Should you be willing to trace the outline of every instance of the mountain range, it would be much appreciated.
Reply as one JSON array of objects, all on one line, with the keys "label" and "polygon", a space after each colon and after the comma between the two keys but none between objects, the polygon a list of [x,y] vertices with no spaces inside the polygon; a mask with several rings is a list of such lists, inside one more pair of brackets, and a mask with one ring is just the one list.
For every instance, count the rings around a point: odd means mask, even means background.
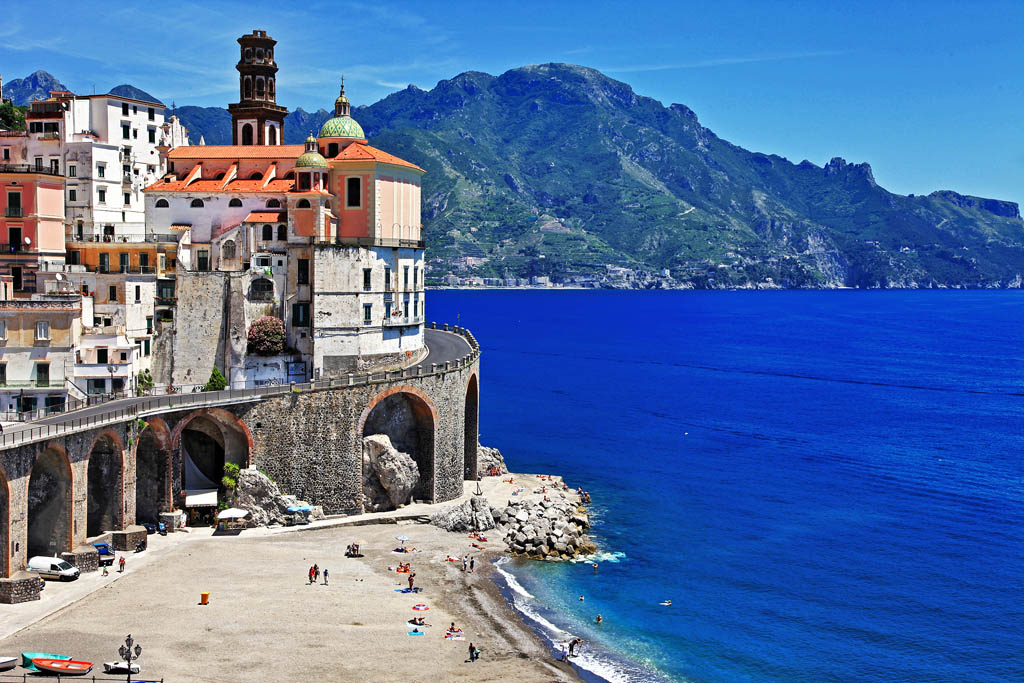
[{"label": "mountain range", "polygon": [[[637,272],[669,270],[672,276],[633,280],[648,286],[757,287],[1019,287],[1024,266],[1024,226],[1016,204],[943,190],[923,196],[893,194],[876,184],[870,166],[835,158],[821,166],[805,160],[796,164],[778,155],[748,151],[718,137],[684,104],[664,105],[593,69],[567,64],[521,66],[498,76],[469,71],[426,90],[411,86],[352,112],[375,145],[425,167],[423,218],[433,273],[453,271],[486,276],[547,276],[571,282],[605,277],[611,264]],[[194,142],[202,136],[208,144],[230,144],[230,116],[221,108],[176,107]],[[285,119],[285,142],[299,143],[331,115],[323,109],[312,113],[297,109]]]}]

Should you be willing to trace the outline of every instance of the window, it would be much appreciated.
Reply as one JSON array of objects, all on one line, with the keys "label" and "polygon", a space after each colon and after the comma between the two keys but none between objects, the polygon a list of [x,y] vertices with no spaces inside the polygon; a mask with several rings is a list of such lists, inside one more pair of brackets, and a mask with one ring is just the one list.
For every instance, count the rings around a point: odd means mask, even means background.
[{"label": "window", "polygon": [[125,273],[129,272],[130,268],[130,253],[119,253],[119,269],[121,273]]},{"label": "window", "polygon": [[6,386],[6,363],[0,363],[0,386]]},{"label": "window", "polygon": [[347,189],[346,206],[352,208],[358,208],[362,206],[361,199],[361,178],[355,177],[349,177],[346,182]]},{"label": "window", "polygon": [[403,266],[403,289],[409,289],[409,266]]},{"label": "window", "polygon": [[249,296],[250,301],[263,302],[269,302],[273,301],[273,283],[268,278],[257,278],[251,282]]},{"label": "window", "polygon": [[148,142],[152,144],[156,143],[156,130],[153,128],[148,128]]},{"label": "window", "polygon": [[7,326],[6,321],[0,321],[0,340],[7,340]]},{"label": "window", "polygon": [[36,324],[36,332],[35,339],[41,341],[50,339],[50,329],[48,321],[38,321]]},{"label": "window", "polygon": [[102,251],[99,255],[99,272],[104,273],[109,272],[109,254]]},{"label": "window", "polygon": [[98,164],[97,167],[97,177],[100,178],[104,178],[105,176],[105,164]]},{"label": "window", "polygon": [[77,170],[76,165],[73,164],[68,166],[68,176],[71,177],[77,177]]},{"label": "window", "polygon": [[76,189],[70,189],[69,192],[69,201],[73,202],[78,200],[77,199],[77,193]]},{"label": "window", "polygon": [[418,294],[413,294],[413,316],[416,317],[419,315],[419,301]]},{"label": "window", "polygon": [[384,320],[390,320],[391,314],[392,302],[385,299],[384,304]]},{"label": "window", "polygon": [[272,226],[268,225],[264,225],[262,228],[262,240],[269,241],[273,239],[273,230]]},{"label": "window", "polygon": [[122,139],[130,139],[131,135],[131,130],[129,124],[121,124],[122,132]]},{"label": "window", "polygon": [[209,271],[209,249],[200,249],[197,254],[197,270],[201,272]]},{"label": "window", "polygon": [[309,259],[303,259],[301,258],[297,260],[297,284],[301,285],[305,284],[309,284]]},{"label": "window", "polygon": [[222,246],[222,260],[233,260],[236,256],[236,243],[232,240],[226,240]]},{"label": "window", "polygon": [[295,303],[292,307],[292,325],[295,327],[310,327],[309,303]]},{"label": "window", "polygon": [[413,287],[414,291],[417,288],[418,284],[418,269],[414,267],[413,270]]},{"label": "window", "polygon": [[23,248],[22,231],[22,227],[12,227],[14,226],[8,228],[9,238],[11,248],[15,250],[20,250]]},{"label": "window", "polygon": [[105,203],[106,195],[106,190],[101,188],[102,189],[98,189],[98,202],[101,203]]},{"label": "window", "polygon": [[277,199],[271,199],[266,202],[266,208],[280,208],[280,201]]},{"label": "window", "polygon": [[124,203],[126,206],[130,206],[131,202],[131,193],[126,192],[123,196],[124,196]]},{"label": "window", "polygon": [[141,303],[141,286],[137,285],[136,285],[134,289],[135,291],[135,303]]},{"label": "window", "polygon": [[282,241],[287,241],[287,226],[283,224],[277,225],[277,240]]},{"label": "window", "polygon": [[50,173],[58,176],[59,172],[60,164],[59,159],[51,158],[50,161]]},{"label": "window", "polygon": [[151,353],[151,345],[150,347],[151,342],[149,338],[143,339],[143,345],[144,355],[148,357]]},{"label": "window", "polygon": [[42,162],[42,157],[40,156],[34,158],[34,169],[37,171],[41,171],[43,167]]},{"label": "window", "polygon": [[127,361],[127,352],[122,351],[121,353],[120,351],[120,361],[123,363]]},{"label": "window", "polygon": [[[251,124],[246,123],[242,127],[242,145],[253,145],[253,128]],[[248,80],[246,84],[248,87]]]},{"label": "window", "polygon": [[157,200],[155,204],[155,208],[169,208],[169,203],[166,199],[162,199],[162,198]]},{"label": "window", "polygon": [[132,137],[135,139],[137,139],[138,135],[138,131],[137,129],[132,131]]},{"label": "window", "polygon": [[150,107],[149,107],[147,112],[148,118],[148,120],[152,121],[155,120],[155,112],[154,108]]},{"label": "window", "polygon": [[311,208],[310,202],[306,199],[301,199],[296,203],[296,208],[301,209],[306,209]]},{"label": "window", "polygon": [[152,333],[153,327],[153,316],[146,316],[146,326],[147,334]]},{"label": "window", "polygon": [[128,164],[124,164],[122,168],[123,174],[123,175],[127,177],[130,176],[131,172],[131,166]]},{"label": "window", "polygon": [[384,287],[385,291],[391,291],[391,276],[392,272],[390,267],[385,268],[384,275]]},{"label": "window", "polygon": [[205,205],[203,200],[197,198],[192,200],[190,204],[190,208],[203,208]]},{"label": "window", "polygon": [[311,173],[307,172],[299,173],[298,180],[298,190],[302,191],[306,191],[311,189]]},{"label": "window", "polygon": [[372,282],[371,283],[372,271],[370,268],[363,268],[363,291],[370,291]]},{"label": "window", "polygon": [[108,301],[116,303],[118,301],[117,290],[117,285],[110,285],[108,288]]},{"label": "window", "polygon": [[97,364],[106,364],[108,361],[108,349],[103,347],[98,347],[96,350],[96,356]]},{"label": "window", "polygon": [[363,319],[364,325],[370,324],[372,320],[372,304],[363,304]]},{"label": "window", "polygon": [[77,250],[73,250],[68,252],[68,260],[70,265],[81,265],[81,252]]},{"label": "window", "polygon": [[149,266],[149,253],[139,253],[139,263],[140,267],[145,268]]},{"label": "window", "polygon": [[10,148],[8,147],[4,147],[3,150],[3,157],[2,157],[4,161],[9,161],[10,159]]},{"label": "window", "polygon": [[327,157],[332,158],[336,157],[338,153],[339,147],[338,143],[328,143],[328,150]]},{"label": "window", "polygon": [[129,105],[126,103],[122,103],[122,116],[128,116],[129,114]]},{"label": "window", "polygon": [[49,374],[50,363],[36,363],[36,387],[49,387],[49,380],[50,372]]},{"label": "window", "polygon": [[277,145],[277,128],[272,126],[268,128],[268,139],[267,141],[269,145]]},{"label": "window", "polygon": [[240,207],[242,206],[242,202],[240,199],[236,198],[232,198],[229,202],[228,206],[234,208]]}]

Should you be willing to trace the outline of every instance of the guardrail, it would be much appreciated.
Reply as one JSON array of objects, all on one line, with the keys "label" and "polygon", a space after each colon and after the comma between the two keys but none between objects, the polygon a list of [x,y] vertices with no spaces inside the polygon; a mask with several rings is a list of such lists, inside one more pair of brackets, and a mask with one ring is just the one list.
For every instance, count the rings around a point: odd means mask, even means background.
[{"label": "guardrail", "polygon": [[438,329],[464,337],[470,348],[469,353],[458,359],[440,364],[431,363],[428,369],[421,364],[394,370],[315,381],[241,389],[228,389],[213,392],[177,393],[126,400],[124,405],[91,415],[76,417],[74,409],[62,414],[68,418],[60,422],[42,424],[3,434],[0,438],[0,448],[13,447],[45,440],[66,434],[157,414],[198,407],[206,407],[261,400],[265,398],[293,394],[381,384],[401,379],[439,376],[466,368],[480,357],[480,347],[472,333],[461,327],[444,324],[439,328],[436,323],[431,323],[431,329]]}]

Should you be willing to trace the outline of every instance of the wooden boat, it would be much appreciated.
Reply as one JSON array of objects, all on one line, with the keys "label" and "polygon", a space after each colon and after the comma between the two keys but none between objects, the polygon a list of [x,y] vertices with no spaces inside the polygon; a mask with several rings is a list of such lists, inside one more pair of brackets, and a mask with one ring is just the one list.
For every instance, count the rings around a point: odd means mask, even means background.
[{"label": "wooden boat", "polygon": [[25,668],[34,671],[38,671],[33,662],[33,660],[40,658],[46,659],[71,660],[71,657],[57,654],[34,652],[21,652],[21,665]]},{"label": "wooden boat", "polygon": [[[104,672],[110,674],[125,674],[129,673],[129,665],[124,661],[118,661],[114,662],[104,662]],[[130,673],[137,674],[140,672],[140,665],[134,662],[130,664]]]},{"label": "wooden boat", "polygon": [[32,660],[37,670],[52,673],[68,676],[77,676],[89,674],[93,667],[93,663],[68,659],[56,659],[38,658]]},{"label": "wooden boat", "polygon": [[13,669],[17,665],[18,661],[18,657],[8,657],[0,656],[0,671],[7,671]]}]

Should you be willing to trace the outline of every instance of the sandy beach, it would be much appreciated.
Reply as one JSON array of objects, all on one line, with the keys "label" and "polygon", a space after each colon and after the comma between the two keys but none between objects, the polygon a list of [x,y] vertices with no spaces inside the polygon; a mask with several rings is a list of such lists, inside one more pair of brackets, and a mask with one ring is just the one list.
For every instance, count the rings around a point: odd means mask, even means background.
[{"label": "sandy beach", "polygon": [[[71,584],[48,583],[44,602],[85,582],[102,582],[79,600],[0,640],[0,654],[13,656],[23,651],[57,652],[97,663],[94,673],[101,674],[103,661],[113,661],[128,632],[143,646],[140,678],[173,681],[284,681],[299,680],[436,681],[476,680],[566,681],[579,680],[572,668],[560,663],[508,605],[490,577],[500,544],[495,533],[485,551],[472,547],[473,539],[423,524],[401,523],[280,530],[244,530],[239,536],[211,535],[209,531],[150,538],[152,559],[127,554],[128,570],[115,580],[90,574]],[[403,561],[411,562],[420,594],[395,592],[407,586],[407,575],[388,570]],[[329,570],[329,585],[308,583],[308,569],[314,563]],[[476,558],[476,572],[463,572],[461,562],[445,562],[446,556],[460,557],[468,552]],[[451,621],[463,629],[465,641],[449,641],[442,638]],[[408,620],[422,614],[426,619],[423,636],[411,636]],[[394,553],[397,535],[407,535],[415,553]],[[2,608],[12,616],[45,606],[30,603]],[[363,558],[345,558],[345,547],[360,540]],[[470,641],[483,650],[479,661],[467,662]],[[211,592],[210,605],[199,605],[202,591]],[[419,603],[429,606],[426,612],[411,609]]]}]

